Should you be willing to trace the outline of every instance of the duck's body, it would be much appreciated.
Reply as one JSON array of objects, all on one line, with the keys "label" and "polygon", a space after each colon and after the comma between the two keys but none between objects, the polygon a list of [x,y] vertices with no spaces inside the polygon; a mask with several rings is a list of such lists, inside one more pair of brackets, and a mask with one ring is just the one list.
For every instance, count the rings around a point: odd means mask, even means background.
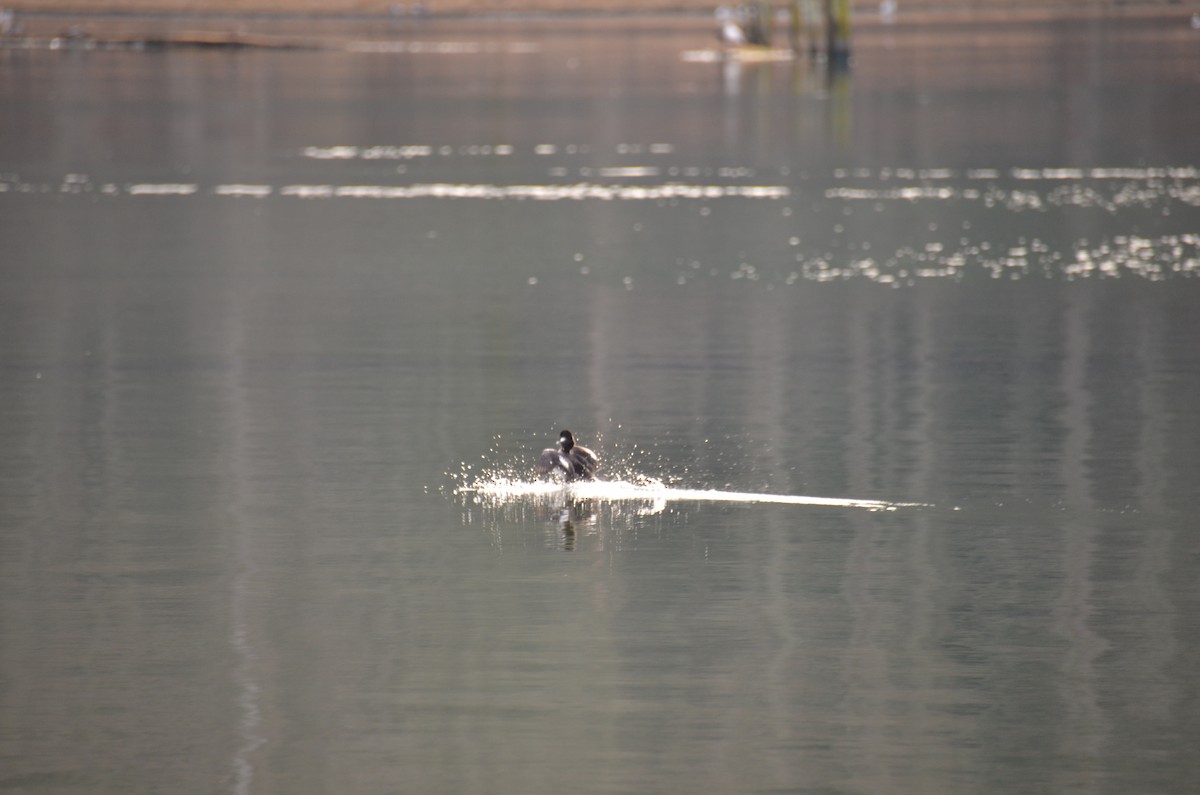
[{"label": "duck's body", "polygon": [[562,472],[567,482],[579,479],[591,480],[599,466],[598,456],[588,448],[575,444],[572,432],[564,429],[560,434],[559,448],[548,448],[542,451],[536,470],[538,474],[547,474],[556,470]]}]

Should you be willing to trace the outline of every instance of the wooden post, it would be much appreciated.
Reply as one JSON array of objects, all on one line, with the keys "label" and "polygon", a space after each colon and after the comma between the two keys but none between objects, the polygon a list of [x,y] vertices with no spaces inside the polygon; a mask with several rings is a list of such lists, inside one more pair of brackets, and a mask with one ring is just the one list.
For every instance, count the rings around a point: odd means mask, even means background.
[{"label": "wooden post", "polygon": [[792,0],[788,3],[789,23],[789,42],[791,47],[794,52],[800,52],[804,26],[802,12],[800,4],[802,0]]},{"label": "wooden post", "polygon": [[848,60],[850,53],[850,0],[825,0],[826,54],[830,63],[844,63]]}]

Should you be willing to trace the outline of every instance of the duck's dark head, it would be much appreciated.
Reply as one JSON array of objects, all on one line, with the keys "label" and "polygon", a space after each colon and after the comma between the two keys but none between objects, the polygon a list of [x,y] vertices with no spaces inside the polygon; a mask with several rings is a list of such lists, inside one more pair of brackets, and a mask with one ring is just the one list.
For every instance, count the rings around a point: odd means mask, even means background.
[{"label": "duck's dark head", "polygon": [[568,430],[561,430],[560,435],[559,442],[561,450],[565,453],[570,451],[575,444],[572,432]]}]

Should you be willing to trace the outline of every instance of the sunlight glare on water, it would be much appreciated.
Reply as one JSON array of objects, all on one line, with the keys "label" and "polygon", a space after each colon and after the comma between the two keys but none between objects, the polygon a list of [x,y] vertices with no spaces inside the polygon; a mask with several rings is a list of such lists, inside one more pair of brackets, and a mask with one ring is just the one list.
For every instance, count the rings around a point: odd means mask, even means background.
[{"label": "sunlight glare on water", "polygon": [[[585,145],[540,145],[524,150],[509,144],[398,144],[307,146],[300,153],[311,161],[421,161],[421,172],[405,170],[406,181],[400,184],[262,183],[228,182],[209,185],[187,182],[100,183],[83,173],[66,174],[59,184],[28,182],[15,175],[0,174],[0,192],[35,197],[49,192],[116,201],[162,199],[180,201],[210,196],[233,200],[319,200],[574,202],[698,203],[699,214],[707,216],[713,202],[759,200],[783,204],[784,213],[772,221],[780,250],[777,262],[727,264],[711,274],[784,287],[803,281],[829,282],[863,279],[899,288],[934,279],[959,280],[978,276],[1011,280],[1029,278],[1076,279],[1133,277],[1154,281],[1200,275],[1200,233],[1187,226],[1157,233],[1127,232],[1064,239],[1057,220],[1061,212],[1099,211],[1109,216],[1125,210],[1162,218],[1195,212],[1200,205],[1200,173],[1195,166],[1060,168],[836,168],[823,177],[807,172],[793,176],[788,168],[688,166],[686,146],[671,143],[621,144],[601,153]],[[453,182],[448,171],[458,160],[509,159],[522,153],[551,158],[550,172],[569,181],[511,184]],[[959,224],[894,249],[873,227],[889,233],[892,226],[934,204],[951,205]],[[818,190],[841,220],[828,232],[795,236],[788,222],[793,202],[801,201]],[[1019,221],[1025,232],[1009,241],[980,237],[975,231]],[[676,274],[674,282],[683,287],[696,280],[693,273]],[[616,164],[632,153],[644,159],[637,165]],[[593,165],[595,154],[608,165]]]}]

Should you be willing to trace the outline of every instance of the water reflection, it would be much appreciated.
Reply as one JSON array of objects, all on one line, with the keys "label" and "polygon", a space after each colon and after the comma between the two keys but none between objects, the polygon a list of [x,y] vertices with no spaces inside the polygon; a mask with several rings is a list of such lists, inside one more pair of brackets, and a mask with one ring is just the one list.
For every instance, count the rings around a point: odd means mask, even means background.
[{"label": "water reflection", "polygon": [[[552,791],[749,790],[1187,791],[1194,780],[1195,545],[1198,359],[1194,151],[1195,48],[1124,46],[1148,35],[1137,25],[1094,29],[1084,73],[1055,48],[1083,34],[1001,27],[949,67],[898,32],[899,60],[867,47],[844,84],[796,91],[790,63],[746,68],[736,78],[607,32],[539,41],[539,50],[224,58],[4,52],[0,86],[15,111],[0,120],[5,291],[0,291],[0,621],[2,786],[35,790]],[[530,461],[532,439],[577,426],[618,469],[623,498],[556,487],[488,502],[445,489],[447,466]]]}]

